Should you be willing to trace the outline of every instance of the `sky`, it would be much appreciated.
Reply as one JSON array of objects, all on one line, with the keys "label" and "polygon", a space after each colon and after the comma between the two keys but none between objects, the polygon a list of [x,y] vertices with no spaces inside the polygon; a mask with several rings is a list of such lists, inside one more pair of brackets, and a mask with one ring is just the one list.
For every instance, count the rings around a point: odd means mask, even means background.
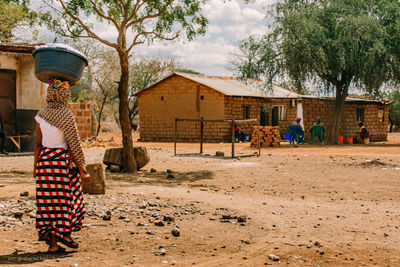
[{"label": "sky", "polygon": [[[170,42],[156,42],[149,45],[144,45],[136,46],[134,51],[136,55],[155,56],[169,58],[173,58],[186,67],[206,75],[215,76],[230,76],[233,74],[226,67],[229,61],[230,56],[237,46],[238,41],[242,40],[248,37],[252,34],[261,34],[265,33],[267,29],[264,8],[272,3],[275,0],[255,0],[251,4],[247,4],[242,0],[208,0],[201,11],[209,21],[207,33],[193,41],[181,40]],[[102,24],[94,22],[96,28],[102,27],[95,32],[101,32],[100,37],[108,39],[113,39],[116,35],[115,29],[111,27],[106,27]],[[42,31],[47,42],[51,42],[54,38],[53,33]],[[41,1],[36,0],[32,0],[33,4],[39,5]]]},{"label": "sky", "polygon": [[180,41],[167,44],[155,43],[147,47],[141,47],[137,50],[140,54],[151,55],[169,56],[175,58],[186,66],[186,67],[204,74],[214,76],[231,76],[230,71],[226,69],[230,55],[234,51],[238,41],[242,40],[248,37],[252,34],[262,34],[266,32],[266,27],[265,13],[263,9],[270,1],[264,0],[258,0],[251,4],[246,4],[240,0],[233,0],[225,2],[221,0],[209,0],[203,9],[203,13],[209,21],[208,30],[205,36],[198,37],[195,41]]}]

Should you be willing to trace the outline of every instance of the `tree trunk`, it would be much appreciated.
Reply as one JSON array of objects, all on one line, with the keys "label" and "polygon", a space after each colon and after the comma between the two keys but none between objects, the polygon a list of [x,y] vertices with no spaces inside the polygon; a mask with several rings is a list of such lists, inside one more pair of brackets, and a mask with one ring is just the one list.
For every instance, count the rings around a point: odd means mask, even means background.
[{"label": "tree trunk", "polygon": [[327,133],[327,137],[326,139],[328,144],[335,144],[338,138],[344,106],[346,97],[347,97],[348,93],[349,82],[343,85],[337,84],[336,86],[336,90],[335,105],[333,113]]},{"label": "tree trunk", "polygon": [[107,92],[104,96],[104,98],[101,104],[98,116],[98,125],[96,133],[96,138],[99,134],[99,132],[101,128],[101,116],[107,99],[108,95]]},{"label": "tree trunk", "polygon": [[389,132],[391,133],[393,130],[394,123],[392,119],[391,118],[390,113],[389,115],[390,127]]},{"label": "tree trunk", "polygon": [[119,100],[119,117],[122,134],[122,140],[124,156],[123,158],[124,162],[124,171],[130,173],[137,173],[137,167],[133,152],[132,131],[128,110],[129,110],[128,91],[129,72],[128,55],[126,51],[122,49],[118,51],[120,60],[121,68],[121,76],[120,81],[118,86]]}]

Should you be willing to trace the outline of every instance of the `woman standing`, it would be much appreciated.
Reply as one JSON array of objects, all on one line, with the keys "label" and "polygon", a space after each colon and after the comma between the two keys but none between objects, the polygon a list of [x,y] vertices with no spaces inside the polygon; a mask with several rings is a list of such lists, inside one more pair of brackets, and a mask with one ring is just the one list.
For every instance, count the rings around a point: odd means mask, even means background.
[{"label": "woman standing", "polygon": [[[37,113],[36,120],[36,132],[37,136],[34,157],[34,176],[36,180],[36,202],[37,206],[36,219],[36,228],[39,233],[39,241],[45,241],[49,246],[48,252],[52,253],[66,251],[61,247],[56,243],[58,242],[72,248],[78,248],[78,244],[71,237],[71,231],[79,231],[82,227],[82,222],[85,212],[85,208],[80,179],[89,180],[90,176],[87,174],[85,161],[74,116],[67,106],[70,99],[69,83],[56,80],[50,80],[46,100],[48,105]],[[75,163],[76,167],[72,167],[71,163]]]}]

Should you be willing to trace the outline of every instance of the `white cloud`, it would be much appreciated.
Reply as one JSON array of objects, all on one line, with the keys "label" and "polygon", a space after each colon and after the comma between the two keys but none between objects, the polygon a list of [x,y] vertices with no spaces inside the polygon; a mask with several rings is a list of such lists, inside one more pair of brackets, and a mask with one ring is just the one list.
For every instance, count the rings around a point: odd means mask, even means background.
[{"label": "white cloud", "polygon": [[221,0],[209,0],[203,9],[203,13],[209,20],[208,32],[205,36],[191,42],[178,42],[164,46],[160,44],[153,44],[148,47],[140,47],[139,52],[145,54],[168,55],[176,58],[188,67],[192,69],[208,75],[223,75],[227,76],[232,75],[225,68],[228,63],[230,54],[235,48],[235,44],[240,40],[247,38],[251,34],[261,35],[266,32],[266,28],[265,13],[262,11],[264,6],[274,1],[257,0],[255,3],[247,5],[241,0],[233,0],[225,2]]},{"label": "white cloud", "polygon": [[[176,57],[182,63],[192,69],[208,75],[231,75],[225,68],[229,60],[230,52],[234,50],[236,43],[252,34],[256,34],[260,35],[266,32],[266,24],[264,7],[274,2],[274,0],[258,0],[251,4],[245,4],[243,0],[232,0],[224,2],[223,0],[208,0],[201,11],[207,18],[209,22],[207,34],[194,41],[188,42],[179,41],[166,43],[156,42],[148,46],[142,45],[134,48],[135,52],[144,55],[152,55]],[[117,35],[115,28],[109,26],[105,23],[99,23],[93,18],[89,18],[95,26],[96,32],[103,38],[114,41]]]}]

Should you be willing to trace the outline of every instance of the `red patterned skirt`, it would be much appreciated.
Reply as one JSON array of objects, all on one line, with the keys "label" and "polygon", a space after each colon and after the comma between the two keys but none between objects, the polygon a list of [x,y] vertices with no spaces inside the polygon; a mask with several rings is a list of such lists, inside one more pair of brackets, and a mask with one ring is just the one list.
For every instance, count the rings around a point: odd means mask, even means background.
[{"label": "red patterned skirt", "polygon": [[75,168],[70,168],[70,157],[68,151],[63,148],[49,148],[43,147],[40,153],[36,168],[36,204],[37,208],[36,219],[36,228],[39,232],[39,240],[43,241],[47,241],[50,233],[60,237],[73,231],[79,231],[82,227],[82,222],[85,212],[85,208],[79,173]]}]

